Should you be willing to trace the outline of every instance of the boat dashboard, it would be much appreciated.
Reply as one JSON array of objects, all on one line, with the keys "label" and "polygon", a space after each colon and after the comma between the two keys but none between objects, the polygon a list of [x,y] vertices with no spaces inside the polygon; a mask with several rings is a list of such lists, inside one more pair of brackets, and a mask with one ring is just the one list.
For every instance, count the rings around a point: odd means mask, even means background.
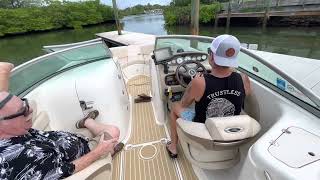
[{"label": "boat dashboard", "polygon": [[208,54],[205,52],[197,50],[192,50],[186,51],[181,48],[177,50],[172,49],[172,47],[165,47],[163,48],[155,49],[153,53],[155,54],[152,57],[160,75],[161,87],[163,93],[172,101],[179,101],[181,98],[185,89],[190,82],[195,76],[198,73],[206,73],[209,71]]},{"label": "boat dashboard", "polygon": [[173,66],[177,66],[185,62],[189,61],[193,61],[202,62],[207,60],[208,58],[208,54],[203,52],[193,52],[191,51],[185,52],[184,53],[182,49],[180,53],[179,51],[175,54],[173,54],[171,49],[168,46],[167,48],[163,48],[155,50],[154,53],[154,60],[156,65],[160,64],[164,65]]}]

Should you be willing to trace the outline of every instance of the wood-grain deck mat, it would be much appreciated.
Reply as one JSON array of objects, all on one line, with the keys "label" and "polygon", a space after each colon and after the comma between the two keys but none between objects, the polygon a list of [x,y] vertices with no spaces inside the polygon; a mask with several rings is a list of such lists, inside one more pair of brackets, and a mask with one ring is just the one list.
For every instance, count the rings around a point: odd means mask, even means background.
[{"label": "wood-grain deck mat", "polygon": [[[142,146],[127,150],[122,153],[123,159],[122,174],[123,180],[147,180],[151,179],[156,180],[179,180],[173,160],[168,157],[164,144],[159,143],[153,144],[157,149],[156,155],[152,159],[146,160],[141,158],[139,154],[140,149]],[[150,102],[145,103],[134,103],[132,111],[133,111],[132,128],[131,136],[127,144],[131,144],[136,145],[156,141],[166,137],[165,129],[164,126],[156,124],[152,106]],[[150,78],[146,76],[136,76],[127,82],[128,93],[134,97],[141,93],[150,94]],[[197,179],[190,164],[181,152],[178,161],[182,174],[184,180],[193,180]],[[113,161],[113,169],[112,180],[120,180],[120,156],[117,156]]]}]

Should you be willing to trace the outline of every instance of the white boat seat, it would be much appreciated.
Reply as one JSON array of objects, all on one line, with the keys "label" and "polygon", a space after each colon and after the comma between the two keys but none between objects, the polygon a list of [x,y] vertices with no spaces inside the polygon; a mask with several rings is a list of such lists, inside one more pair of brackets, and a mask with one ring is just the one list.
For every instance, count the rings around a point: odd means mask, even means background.
[{"label": "white boat seat", "polygon": [[245,139],[250,138],[254,136],[260,131],[260,127],[259,123],[249,116],[247,115],[239,115],[237,116],[222,117],[216,118],[210,118],[206,120],[205,124],[208,131],[214,141],[223,142],[228,142],[241,141]]},{"label": "white boat seat", "polygon": [[[66,178],[64,178],[68,180],[89,179],[111,179],[112,165],[112,158],[110,152],[107,156],[100,159],[91,164],[91,165],[83,170],[76,173]],[[38,112],[37,105],[35,101],[31,100],[29,102],[30,106],[33,110],[33,117],[32,121],[33,123],[32,128],[40,130],[48,131],[52,130],[50,126],[50,120],[48,114],[44,111],[42,111]],[[82,133],[80,134],[88,135],[89,137],[89,132],[85,130],[80,132]]]},{"label": "white boat seat", "polygon": [[90,179],[100,180],[101,179],[102,180],[107,179],[105,180],[111,179],[112,171],[112,158],[110,152],[109,155],[96,161],[88,167],[83,170],[76,173],[64,179],[69,180]]},{"label": "white boat seat", "polygon": [[30,100],[29,103],[31,108],[33,109],[32,128],[40,130],[49,131],[51,130],[50,124],[50,120],[48,115],[47,112],[43,111],[38,112],[38,110],[36,102],[34,100]]},{"label": "white boat seat", "polygon": [[195,165],[205,169],[222,169],[229,168],[235,165],[240,160],[239,146],[248,141],[258,133],[261,128],[258,122],[249,116],[247,115],[238,115],[240,116],[220,117],[207,119],[205,124],[187,121],[180,118],[177,121],[178,126],[177,130],[180,142],[188,160]]}]

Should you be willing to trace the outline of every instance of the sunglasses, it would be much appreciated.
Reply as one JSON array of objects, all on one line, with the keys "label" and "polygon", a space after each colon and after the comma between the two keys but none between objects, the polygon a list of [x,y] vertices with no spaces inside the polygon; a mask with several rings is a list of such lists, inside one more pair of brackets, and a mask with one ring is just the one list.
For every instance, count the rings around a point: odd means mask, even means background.
[{"label": "sunglasses", "polygon": [[25,98],[20,99],[23,101],[23,105],[22,107],[17,113],[10,115],[2,117],[0,117],[0,120],[8,120],[13,119],[15,118],[24,115],[22,116],[27,117],[30,113],[30,107],[27,99]]}]

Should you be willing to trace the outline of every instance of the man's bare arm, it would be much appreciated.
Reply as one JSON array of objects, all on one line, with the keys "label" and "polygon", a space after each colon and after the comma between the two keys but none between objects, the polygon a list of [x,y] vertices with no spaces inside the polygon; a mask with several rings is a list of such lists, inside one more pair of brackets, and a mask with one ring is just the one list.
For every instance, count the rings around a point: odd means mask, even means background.
[{"label": "man's bare arm", "polygon": [[241,75],[243,82],[246,96],[250,95],[252,90],[251,91],[251,86],[249,77],[245,74],[241,73]]},{"label": "man's bare arm", "polygon": [[75,168],[74,173],[78,172],[84,169],[90,165],[101,157],[100,153],[96,152],[98,151],[92,150],[94,151],[91,151],[83,156],[73,161],[73,163],[75,166]]},{"label": "man's bare arm", "polygon": [[194,98],[191,93],[192,86],[192,82],[190,82],[187,87],[185,91],[181,100],[181,103],[182,107],[186,108],[187,107],[190,105],[191,105],[194,100]]},{"label": "man's bare arm", "polygon": [[117,141],[117,139],[113,139],[105,141],[105,140],[102,139],[104,138],[103,135],[100,139],[100,141],[96,148],[91,151],[83,156],[77,159],[72,162],[75,166],[75,168],[74,173],[78,172],[84,169],[100,158],[102,156],[112,152],[114,146]]},{"label": "man's bare arm", "polygon": [[202,74],[198,73],[195,78],[191,81],[187,87],[185,92],[181,100],[181,106],[185,108],[191,105],[194,101],[199,100],[202,96],[204,92],[205,88],[205,82],[204,78]]},{"label": "man's bare arm", "polygon": [[4,62],[0,62],[0,91],[8,91],[9,87],[9,78],[11,70],[14,68],[14,65],[10,63]]}]

